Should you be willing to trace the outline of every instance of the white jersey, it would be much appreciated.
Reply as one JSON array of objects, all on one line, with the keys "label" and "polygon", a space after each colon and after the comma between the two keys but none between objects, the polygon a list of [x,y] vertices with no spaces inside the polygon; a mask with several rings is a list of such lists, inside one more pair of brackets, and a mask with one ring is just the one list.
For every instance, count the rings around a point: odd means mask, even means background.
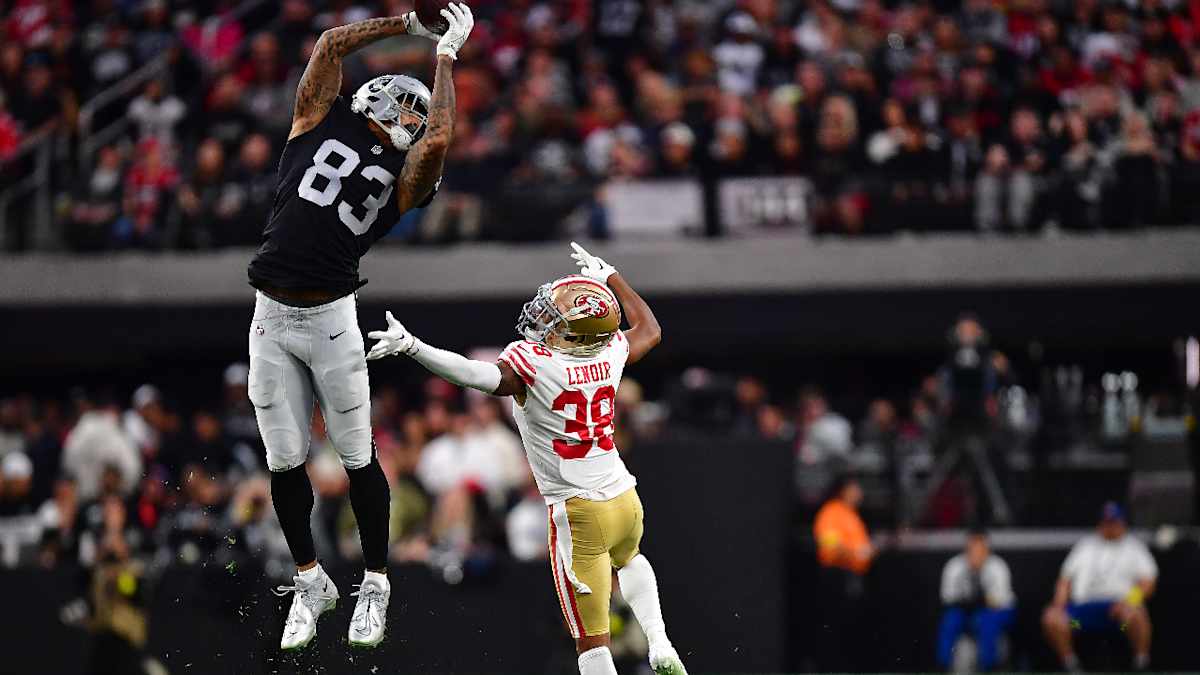
[{"label": "white jersey", "polygon": [[1071,581],[1071,600],[1075,603],[1118,600],[1127,595],[1136,583],[1156,579],[1158,575],[1157,565],[1147,546],[1132,535],[1127,534],[1116,540],[1109,540],[1097,535],[1090,535],[1077,542],[1064,562],[1061,575]]},{"label": "white jersey", "polygon": [[516,341],[507,346],[500,356],[526,383],[526,399],[523,406],[514,399],[514,415],[536,483],[547,504],[557,504],[575,496],[594,501],[607,501],[634,487],[636,481],[618,454],[613,437],[616,394],[629,353],[628,340],[618,331],[608,346],[595,357],[575,357],[556,352],[540,344],[528,341]]}]

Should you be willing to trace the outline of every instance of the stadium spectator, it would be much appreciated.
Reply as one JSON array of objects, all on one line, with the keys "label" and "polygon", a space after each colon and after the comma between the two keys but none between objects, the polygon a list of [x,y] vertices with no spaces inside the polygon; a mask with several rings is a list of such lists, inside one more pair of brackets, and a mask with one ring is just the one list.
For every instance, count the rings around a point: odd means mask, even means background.
[{"label": "stadium spectator", "polygon": [[138,143],[136,158],[125,177],[123,205],[124,217],[115,222],[114,240],[119,247],[158,249],[163,243],[163,229],[166,221],[168,193],[177,186],[180,177],[160,142],[155,139],[149,139]]},{"label": "stadium spectator", "polygon": [[116,224],[122,213],[123,183],[124,168],[122,154],[115,146],[106,146],[99,151],[95,168],[76,192],[69,226],[66,233],[67,242],[74,251],[98,251],[107,248],[111,241]]},{"label": "stadium spectator", "polygon": [[258,128],[276,139],[286,136],[290,126],[290,119],[295,89],[294,83],[290,81],[288,64],[281,58],[279,40],[271,33],[260,33],[250,41],[249,57],[237,70],[237,77],[246,87],[243,106],[259,123]]},{"label": "stadium spectator", "polygon": [[800,408],[802,437],[799,451],[802,461],[809,464],[817,464],[837,459],[846,460],[852,448],[851,426],[844,417],[831,409],[823,391],[816,387],[810,386],[802,389],[800,395]]},{"label": "stadium spectator", "polygon": [[126,437],[137,447],[143,458],[151,460],[156,456],[162,441],[160,429],[163,425],[160,420],[165,413],[162,403],[161,394],[157,387],[145,383],[136,389],[131,398],[131,407],[122,415],[122,429]]},{"label": "stadium spectator", "polygon": [[1029,108],[1019,108],[1013,115],[1010,122],[1011,129],[1007,142],[995,144],[988,149],[985,160],[984,171],[980,173],[976,187],[976,226],[983,231],[996,231],[1006,229],[1021,232],[1030,227],[1039,194],[1039,180],[1047,165],[1046,151],[1042,145],[1041,123],[1035,111]]},{"label": "stadium spectator", "polygon": [[8,108],[7,100],[2,89],[0,91],[0,164],[12,158],[20,146],[22,138],[18,122],[12,115]]},{"label": "stadium spectator", "polygon": [[239,144],[257,128],[257,120],[242,107],[247,88],[236,75],[226,74],[217,79],[207,97],[201,128],[204,138],[217,140],[226,152],[234,152]]},{"label": "stadium spectator", "polygon": [[799,418],[797,426],[797,480],[802,502],[811,504],[821,497],[828,488],[832,478],[849,467],[850,456],[853,449],[852,427],[844,417],[831,409],[823,391],[816,386],[805,386],[799,394]]},{"label": "stadium spectator", "polygon": [[130,543],[126,508],[120,499],[110,496],[103,501],[101,521],[94,534],[95,560],[90,582],[89,596],[92,612],[88,626],[93,635],[89,659],[89,672],[95,674],[145,672],[146,664],[145,646],[148,635],[146,606],[149,598],[145,588],[144,563],[133,555],[135,546]]},{"label": "stadium spectator", "polygon": [[17,451],[5,454],[0,462],[0,567],[11,568],[28,561],[40,540],[41,524],[36,513],[38,505],[33,494],[33,464],[23,452]]},{"label": "stadium spectator", "polygon": [[208,138],[200,144],[196,154],[196,166],[190,181],[183,184],[178,191],[178,204],[181,215],[180,243],[186,248],[210,248],[217,243],[233,239],[241,225],[244,206],[244,187],[237,184],[226,167],[226,151],[216,138]]},{"label": "stadium spectator", "polygon": [[242,194],[239,199],[240,207],[236,209],[236,218],[229,219],[227,231],[218,231],[216,242],[217,246],[256,245],[260,242],[262,228],[269,218],[271,205],[273,204],[276,177],[272,159],[272,145],[264,134],[256,133],[246,138],[240,148],[237,160],[233,167],[230,183]]},{"label": "stadium spectator", "polygon": [[545,559],[549,552],[547,544],[549,532],[545,501],[537,490],[530,473],[523,496],[506,516],[505,529],[510,553],[515,560],[528,561]]},{"label": "stadium spectator", "polygon": [[180,34],[184,43],[194,54],[198,61],[211,70],[221,70],[228,66],[235,56],[245,34],[244,27],[239,20],[232,15],[233,3],[229,0],[219,0],[213,4],[210,14],[186,27]]},{"label": "stadium spectator", "polygon": [[717,66],[717,83],[723,91],[740,96],[747,96],[753,93],[758,83],[759,71],[766,56],[764,48],[758,41],[760,30],[758,23],[753,16],[744,12],[734,12],[725,19],[724,26],[726,38],[715,46],[713,53]]},{"label": "stadium spectator", "polygon": [[1000,663],[1000,641],[1015,619],[1015,601],[1009,568],[1003,559],[992,553],[987,533],[980,528],[968,532],[965,550],[948,561],[942,571],[940,596],[944,608],[938,634],[937,653],[938,663],[945,669],[953,665],[955,648],[964,633],[969,633],[975,640],[976,666],[984,672],[990,671]]},{"label": "stadium spectator", "polygon": [[84,501],[98,498],[105,489],[115,489],[120,495],[128,495],[134,490],[141,476],[142,462],[138,449],[125,435],[120,426],[118,409],[111,401],[102,401],[82,412],[77,422],[65,438],[62,463],[63,469],[77,483],[79,500]]},{"label": "stadium spectator", "polygon": [[1140,671],[1149,667],[1151,635],[1151,620],[1144,603],[1154,592],[1158,574],[1157,564],[1145,544],[1127,532],[1123,508],[1114,502],[1105,503],[1097,532],[1076,543],[1064,562],[1052,602],[1043,613],[1042,622],[1046,637],[1065,669],[1074,672],[1080,670],[1080,662],[1074,650],[1073,637],[1074,633],[1124,633],[1133,650],[1133,669]]},{"label": "stadium spectator", "polygon": [[249,368],[247,364],[240,362],[228,365],[223,373],[223,399],[221,403],[221,424],[234,446],[234,451],[239,457],[246,455],[252,456],[255,462],[260,462],[260,441],[253,407],[248,399],[248,378]]},{"label": "stadium spectator", "polygon": [[101,35],[99,43],[89,48],[85,47],[85,57],[88,62],[88,76],[89,91],[85,93],[89,97],[94,96],[132,72],[136,64],[133,52],[130,45],[131,35],[129,27],[117,18],[108,19],[100,30]]},{"label": "stadium spectator", "polygon": [[23,85],[11,106],[15,117],[20,121],[25,132],[31,136],[50,130],[59,119],[63,103],[61,93],[55,86],[52,73],[44,56],[39,53],[26,57],[23,72]]},{"label": "stadium spectator", "polygon": [[24,452],[26,441],[21,425],[21,411],[18,401],[14,398],[0,399],[0,457],[16,452]]},{"label": "stadium spectator", "polygon": [[24,452],[17,451],[5,454],[0,462],[0,478],[2,485],[0,492],[0,516],[7,517],[30,513],[37,506],[34,502],[32,493],[34,464]]},{"label": "stadium spectator", "polygon": [[186,118],[187,110],[183,101],[176,96],[166,94],[162,80],[154,79],[147,83],[141,95],[131,101],[128,112],[130,118],[137,126],[139,139],[155,138],[166,147],[177,147],[177,126]]}]

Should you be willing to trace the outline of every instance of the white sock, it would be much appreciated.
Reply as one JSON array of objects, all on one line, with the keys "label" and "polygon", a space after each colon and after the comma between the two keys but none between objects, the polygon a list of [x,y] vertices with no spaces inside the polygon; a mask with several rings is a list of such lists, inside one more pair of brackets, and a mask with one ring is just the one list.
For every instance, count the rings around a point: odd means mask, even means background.
[{"label": "white sock", "polygon": [[390,590],[390,583],[385,573],[376,572],[369,570],[365,570],[363,580],[366,581],[372,580],[381,585],[384,590]]},{"label": "white sock", "polygon": [[630,606],[638,622],[646,636],[651,649],[671,646],[666,634],[660,603],[656,578],[653,569],[645,556],[638,554],[618,571],[621,594]]},{"label": "white sock", "polygon": [[306,570],[298,571],[298,576],[305,581],[313,581],[320,577],[323,571],[319,563]]},{"label": "white sock", "polygon": [[609,647],[603,646],[593,648],[582,653],[578,657],[578,666],[580,675],[618,675]]}]

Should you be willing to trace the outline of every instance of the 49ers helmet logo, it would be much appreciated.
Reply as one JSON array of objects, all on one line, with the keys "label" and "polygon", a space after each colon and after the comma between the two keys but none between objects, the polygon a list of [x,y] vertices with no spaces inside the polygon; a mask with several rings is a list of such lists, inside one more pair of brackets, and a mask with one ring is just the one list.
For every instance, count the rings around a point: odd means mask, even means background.
[{"label": "49ers helmet logo", "polygon": [[602,299],[594,295],[582,294],[577,296],[574,303],[576,307],[586,307],[586,314],[591,317],[602,317],[607,315],[609,311],[608,304]]}]

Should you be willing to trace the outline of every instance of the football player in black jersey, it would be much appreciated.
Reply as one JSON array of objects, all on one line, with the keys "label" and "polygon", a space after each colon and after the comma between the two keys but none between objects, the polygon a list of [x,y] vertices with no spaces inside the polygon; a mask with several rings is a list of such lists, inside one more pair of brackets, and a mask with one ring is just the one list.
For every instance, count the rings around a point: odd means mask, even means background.
[{"label": "football player in black jersey", "polygon": [[[249,336],[249,392],[266,449],[274,506],[298,570],[294,585],[280,587],[279,594],[294,593],[281,640],[281,649],[301,649],[314,638],[318,616],[336,605],[339,591],[317,562],[309,521],[315,497],[305,468],[314,400],[320,405],[328,434],[349,476],[350,498],[358,526],[366,569],[347,637],[351,645],[373,647],[383,639],[391,588],[386,575],[390,497],[388,483],[376,456],[370,425],[370,396],[363,338],[357,323],[355,299],[359,258],[396,223],[401,214],[428,201],[436,191],[454,126],[455,102],[452,67],[474,24],[466,4],[452,3],[441,13],[449,25],[443,35],[432,34],[412,12],[400,17],[370,19],[326,30],[320,37],[298,85],[291,132],[280,161],[276,197],[263,242],[247,272],[258,294]],[[342,58],[374,41],[405,33],[437,40],[437,64],[432,92],[415,78],[387,74],[363,84],[348,103],[340,97]]]}]

